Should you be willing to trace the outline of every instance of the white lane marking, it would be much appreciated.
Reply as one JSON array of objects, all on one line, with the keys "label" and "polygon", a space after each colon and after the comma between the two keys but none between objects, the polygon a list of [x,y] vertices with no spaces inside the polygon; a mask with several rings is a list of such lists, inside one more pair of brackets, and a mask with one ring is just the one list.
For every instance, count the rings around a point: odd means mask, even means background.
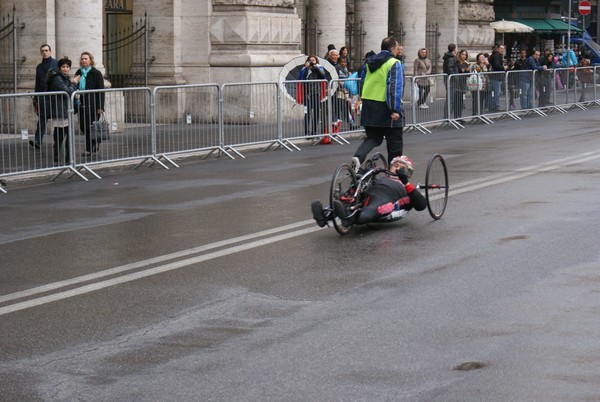
[{"label": "white lane marking", "polygon": [[[268,244],[321,230],[323,228],[313,227],[256,241],[195,257],[148,269],[134,273],[50,295],[18,303],[0,308],[0,316],[2,315],[93,291],[180,268],[196,263],[262,246]],[[311,219],[259,232],[217,242],[129,264],[103,271],[49,284],[0,297],[0,303],[41,293],[84,282],[162,262],[195,254],[243,241],[249,240],[308,225],[314,225],[314,221]],[[534,175],[543,172],[551,171],[567,165],[572,165],[600,158],[600,153],[587,152],[572,157],[562,158],[520,169],[514,174],[499,174],[476,180],[457,184],[454,188],[451,183],[449,196],[456,195]]]},{"label": "white lane marking", "polygon": [[465,182],[454,187],[450,182],[450,188],[449,195],[456,195],[479,189],[496,185],[534,175],[539,173],[552,171],[568,165],[578,164],[600,158],[600,153],[593,153],[588,152],[572,157],[559,159],[535,166],[531,166],[520,169],[514,174],[493,175],[478,181],[474,181],[465,186]]},{"label": "white lane marking", "polygon": [[79,295],[116,285],[189,266],[190,265],[202,262],[254,248],[314,232],[323,229],[312,224],[312,227],[267,238],[258,240],[248,243],[190,258],[126,275],[65,291],[46,296],[40,297],[0,308],[0,316],[14,312],[45,304]]},{"label": "white lane marking", "polygon": [[54,290],[64,287],[70,286],[89,281],[139,268],[146,266],[164,262],[169,260],[183,257],[230,245],[236,243],[274,234],[283,231],[294,229],[300,227],[314,224],[314,219],[302,221],[290,224],[279,227],[224,240],[209,244],[144,260],[102,271],[48,284],[22,291],[0,296],[0,303]]}]

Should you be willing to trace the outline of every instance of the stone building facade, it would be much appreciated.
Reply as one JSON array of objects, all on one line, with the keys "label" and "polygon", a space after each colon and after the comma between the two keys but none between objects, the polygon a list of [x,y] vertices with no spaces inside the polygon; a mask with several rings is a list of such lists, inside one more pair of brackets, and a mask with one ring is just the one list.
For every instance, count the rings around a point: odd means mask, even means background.
[{"label": "stone building facade", "polygon": [[[0,15],[13,14],[19,23],[16,56],[18,63],[19,88],[27,92],[33,88],[35,65],[40,62],[39,47],[43,42],[51,45],[56,58],[66,55],[76,62],[82,50],[94,54],[99,67],[109,77],[115,66],[125,64],[133,57],[121,52],[112,56],[117,58],[109,63],[102,47],[112,31],[118,31],[139,21],[147,21],[148,35],[148,85],[271,81],[276,80],[282,66],[291,59],[305,52],[309,26],[316,23],[315,36],[318,55],[323,56],[329,43],[342,47],[353,35],[358,36],[361,49],[378,51],[382,38],[387,37],[394,26],[402,26],[408,73],[418,50],[426,44],[425,32],[427,24],[439,24],[439,58],[449,42],[453,42],[469,50],[490,49],[495,35],[488,23],[494,20],[493,0],[286,0],[30,0],[26,1],[0,0]],[[360,60],[361,55],[353,54],[355,60]]]}]

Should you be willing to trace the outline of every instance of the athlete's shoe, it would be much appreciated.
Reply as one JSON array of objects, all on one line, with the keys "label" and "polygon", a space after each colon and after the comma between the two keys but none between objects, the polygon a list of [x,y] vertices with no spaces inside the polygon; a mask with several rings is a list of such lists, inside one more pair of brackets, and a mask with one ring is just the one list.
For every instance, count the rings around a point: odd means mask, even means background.
[{"label": "athlete's shoe", "polygon": [[343,205],[341,201],[337,200],[333,200],[333,206],[335,213],[342,221],[343,226],[348,227],[349,227],[353,224],[355,215],[349,216]]},{"label": "athlete's shoe", "polygon": [[355,156],[355,158],[354,156],[351,161],[351,165],[352,171],[353,169],[355,173],[359,173],[359,171],[361,164],[359,158]]},{"label": "athlete's shoe", "polygon": [[326,219],[324,213],[323,207],[321,202],[317,200],[312,203],[311,206],[313,217],[319,227],[324,227],[326,224]]}]

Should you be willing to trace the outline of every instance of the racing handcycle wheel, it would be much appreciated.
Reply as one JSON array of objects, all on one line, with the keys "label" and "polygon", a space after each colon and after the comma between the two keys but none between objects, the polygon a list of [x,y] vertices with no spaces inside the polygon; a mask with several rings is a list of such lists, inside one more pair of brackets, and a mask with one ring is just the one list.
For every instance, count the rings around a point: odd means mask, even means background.
[{"label": "racing handcycle wheel", "polygon": [[425,185],[425,196],[429,213],[434,220],[440,219],[446,208],[449,190],[447,169],[445,161],[440,154],[435,154],[430,158],[426,172]]},{"label": "racing handcycle wheel", "polygon": [[334,205],[334,201],[340,201],[344,206],[345,210],[349,213],[353,210],[352,206],[356,205],[357,201],[355,198],[355,194],[358,183],[356,175],[349,164],[344,163],[337,167],[331,182],[330,193],[330,206],[332,210],[334,227],[339,234],[344,235],[350,231],[351,226],[344,226],[342,220],[335,212]]}]

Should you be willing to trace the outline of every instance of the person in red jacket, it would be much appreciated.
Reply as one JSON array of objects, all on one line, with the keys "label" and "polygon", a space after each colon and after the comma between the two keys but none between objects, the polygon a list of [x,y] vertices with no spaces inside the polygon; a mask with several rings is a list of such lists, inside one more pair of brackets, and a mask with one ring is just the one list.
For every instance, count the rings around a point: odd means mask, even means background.
[{"label": "person in red jacket", "polygon": [[[336,215],[341,218],[344,226],[350,226],[354,224],[364,224],[377,221],[385,221],[395,211],[408,211],[413,208],[419,211],[426,209],[426,201],[424,197],[409,180],[413,172],[413,162],[409,157],[403,155],[395,158],[391,161],[389,170],[390,174],[375,178],[373,183],[364,195],[365,199],[363,207],[356,213],[349,215],[340,201],[335,200],[333,207]],[[321,202],[317,200],[311,204],[312,215],[318,226],[322,227],[326,225],[329,220],[333,219],[331,208],[324,209]]]}]

